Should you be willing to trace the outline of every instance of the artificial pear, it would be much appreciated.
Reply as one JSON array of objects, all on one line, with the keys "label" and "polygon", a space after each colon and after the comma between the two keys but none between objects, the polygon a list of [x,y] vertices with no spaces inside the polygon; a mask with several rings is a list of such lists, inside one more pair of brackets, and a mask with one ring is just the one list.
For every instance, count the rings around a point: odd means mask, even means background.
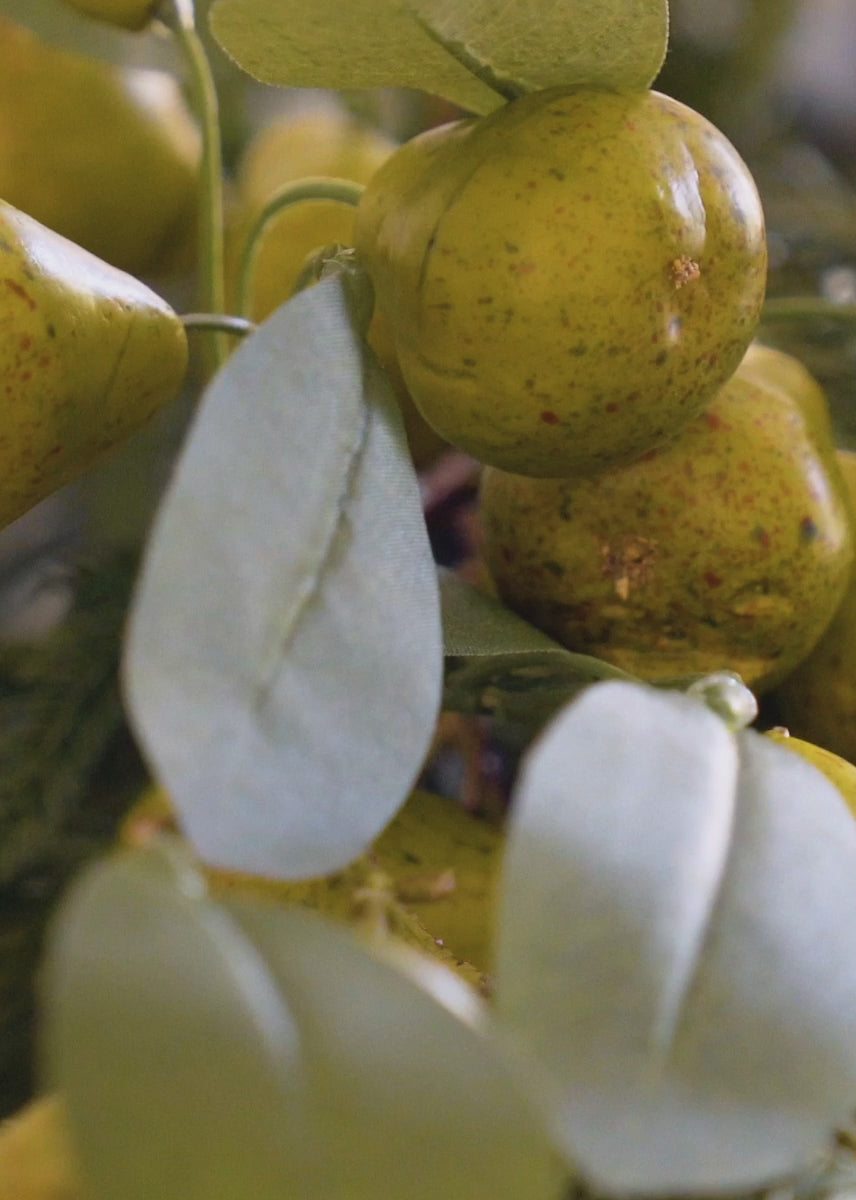
[{"label": "artificial pear", "polygon": [[[827,631],[804,662],[786,678],[776,693],[777,712],[781,720],[800,738],[809,740],[849,760],[856,760],[856,573],[855,573]],[[853,509],[856,513],[856,452],[841,449],[836,453]]]},{"label": "artificial pear", "polygon": [[643,678],[655,680],[725,669],[735,670],[756,692],[770,689],[806,658],[829,624],[848,583],[853,561],[853,523],[834,453],[813,433],[814,424],[798,399],[741,367],[700,415],[673,441],[629,464],[588,479],[533,479],[488,468],[483,475],[481,502],[487,565],[504,602],[570,648],[597,656]]},{"label": "artificial pear", "polygon": [[187,365],[187,341],[182,323],[167,303],[138,280],[113,267],[0,200],[0,376],[3,392],[0,413],[0,527],[7,525],[47,495],[78,476],[97,459],[124,440],[178,393]]},{"label": "artificial pear", "polygon": [[195,217],[200,138],[176,80],[165,72],[116,66],[50,45],[28,30],[0,16],[0,197],[117,267],[138,275],[153,274],[191,236]]}]

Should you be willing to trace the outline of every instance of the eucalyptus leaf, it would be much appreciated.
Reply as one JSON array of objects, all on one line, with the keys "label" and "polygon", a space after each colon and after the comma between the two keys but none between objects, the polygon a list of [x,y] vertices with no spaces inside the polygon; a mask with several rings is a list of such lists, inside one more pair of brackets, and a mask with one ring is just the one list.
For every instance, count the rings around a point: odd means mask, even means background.
[{"label": "eucalyptus leaf", "polygon": [[500,603],[447,569],[439,570],[444,645],[447,658],[443,707],[450,711],[494,716],[539,726],[583,686],[602,679],[633,679],[628,674],[598,658],[570,652]]},{"label": "eucalyptus leaf", "polygon": [[223,48],[248,74],[263,82],[288,87],[320,87],[336,89],[371,88],[391,86],[417,88],[440,95],[471,111],[484,114],[499,106],[503,100],[491,87],[477,79],[423,29],[397,0],[314,0],[310,5],[303,0],[215,0],[209,16],[211,30]]},{"label": "eucalyptus leaf", "polygon": [[557,1139],[599,1189],[623,1194],[752,1190],[806,1167],[856,1101],[856,825],[837,789],[805,761],[751,730],[735,735],[696,698],[612,681],[594,686],[561,713],[528,755],[515,798],[498,926],[496,997],[498,1014],[552,1080],[544,1095]]},{"label": "eucalyptus leaf", "polygon": [[668,32],[668,0],[538,0],[502,5],[493,0],[409,0],[408,7],[439,42],[506,94],[519,94],[555,86],[587,85],[620,89],[646,89],[657,75],[665,57]]},{"label": "eucalyptus leaf", "polygon": [[420,1200],[559,1200],[567,1173],[551,1145],[543,1122],[525,1097],[498,1044],[489,1037],[478,996],[447,968],[399,943],[384,941],[370,953],[352,934],[314,913],[243,904],[230,906],[276,978],[299,1027],[304,1058],[310,1073],[316,1128],[313,1132],[324,1165],[313,1197],[346,1197],[351,1200]]},{"label": "eucalyptus leaf", "polygon": [[206,901],[204,883],[178,850],[151,849],[109,859],[83,875],[65,899],[50,937],[43,979],[43,1040],[50,1086],[61,1089],[91,1200],[248,1200],[284,1200],[305,1194],[298,1185],[305,1133],[301,1126],[303,1088],[298,1032],[259,954],[225,913]]},{"label": "eucalyptus leaf", "polygon": [[438,589],[415,477],[397,407],[385,377],[354,327],[351,310],[365,303],[340,276],[332,276],[288,302],[236,351],[206,393],[157,520],[132,608],[125,662],[125,688],[136,732],[200,856],[220,866],[295,879],[329,873],[356,858],[388,822],[411,788],[429,746],[439,706],[442,666]]}]

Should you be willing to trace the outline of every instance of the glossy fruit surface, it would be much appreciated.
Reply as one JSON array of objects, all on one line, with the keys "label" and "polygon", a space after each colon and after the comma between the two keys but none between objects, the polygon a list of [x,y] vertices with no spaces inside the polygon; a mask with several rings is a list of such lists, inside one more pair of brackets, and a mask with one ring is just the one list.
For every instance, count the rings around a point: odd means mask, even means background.
[{"label": "glossy fruit surface", "polygon": [[775,385],[763,386],[741,368],[676,440],[629,465],[588,480],[537,480],[489,469],[484,473],[481,503],[488,566],[504,602],[572,649],[585,651],[650,680],[730,668],[755,690],[770,688],[808,654],[829,623],[846,586],[853,561],[852,522],[834,456],[815,440],[801,406]]},{"label": "glossy fruit surface", "polygon": [[664,95],[554,89],[515,100],[483,120],[469,119],[425,133],[402,147],[372,179],[360,205],[355,241],[375,286],[378,306],[390,321],[404,378],[425,418],[447,439],[484,462],[525,475],[552,476],[592,472],[639,455],[672,436],[693,417],[737,367],[755,331],[765,286],[766,248],[762,210],[752,178],[730,143],[700,115]]},{"label": "glossy fruit surface", "polygon": [[[829,628],[808,657],[782,684],[775,694],[780,718],[798,737],[808,739],[847,759],[856,759],[856,574],[854,574]],[[839,449],[837,456],[854,512],[856,514],[856,452]]]},{"label": "glossy fruit surface", "polygon": [[765,387],[778,387],[802,407],[814,437],[834,450],[835,440],[832,420],[826,393],[817,381],[797,358],[780,350],[753,342],[748,349],[741,364],[741,373]]},{"label": "glossy fruit surface", "polygon": [[47,495],[80,474],[101,455],[121,442],[175,396],[186,373],[187,347],[183,326],[169,306],[139,281],[107,264],[0,200],[0,324],[3,330],[0,353],[3,404],[0,419],[0,527],[7,524]]},{"label": "glossy fruit surface", "polygon": [[769,730],[766,736],[798,754],[820,770],[839,790],[852,813],[856,816],[856,766],[844,758],[818,745],[797,737],[790,736],[787,730],[780,728]]},{"label": "glossy fruit surface", "polygon": [[148,23],[158,5],[158,0],[66,0],[67,4],[89,16],[132,30],[140,30]]},{"label": "glossy fruit surface", "polygon": [[0,17],[0,197],[110,263],[137,275],[151,271],[186,231],[194,213],[199,138],[176,81],[163,72],[116,67],[50,46],[27,30]]},{"label": "glossy fruit surface", "polygon": [[[261,131],[251,142],[240,165],[237,183],[237,217],[230,235],[230,271],[234,287],[237,283],[238,259],[251,222],[267,202],[282,186],[308,176],[332,176],[366,184],[396,147],[394,143],[378,131],[365,127],[343,109],[325,108],[283,116]],[[353,245],[356,211],[343,203],[319,200],[302,202],[284,210],[267,228],[261,239],[253,279],[250,314],[254,320],[261,321],[293,294],[308,255],[318,248],[338,242],[345,246]],[[377,312],[369,333],[369,341],[392,382],[401,408],[410,448],[417,466],[428,465],[446,445],[414,408],[401,375],[387,321]]]}]

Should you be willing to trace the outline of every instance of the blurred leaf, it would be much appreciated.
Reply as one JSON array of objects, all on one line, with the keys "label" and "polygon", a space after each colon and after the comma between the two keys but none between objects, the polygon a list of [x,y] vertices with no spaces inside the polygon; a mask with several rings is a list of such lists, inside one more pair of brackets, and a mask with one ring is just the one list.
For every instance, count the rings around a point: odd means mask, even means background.
[{"label": "blurred leaf", "polygon": [[477,997],[448,969],[391,941],[382,942],[370,953],[351,936],[311,913],[240,905],[231,908],[278,981],[298,1024],[304,1058],[311,1071],[317,1127],[317,1153],[324,1167],[311,1197],[345,1197],[349,1200],[452,1200],[559,1200],[563,1172],[539,1120],[522,1096],[498,1049],[479,1028],[484,1013]]},{"label": "blurred leaf", "polygon": [[126,690],[137,732],[200,855],[212,864],[290,879],[327,874],[359,856],[404,801],[427,753],[439,705],[442,657],[437,584],[414,475],[397,407],[385,377],[355,330],[343,280],[337,275],[298,295],[245,342],[215,379],[203,401],[155,526],[131,617],[125,676]]},{"label": "blurred leaf", "polygon": [[500,87],[510,84],[516,94],[557,86],[589,85],[619,89],[646,89],[660,70],[666,51],[668,28],[668,0],[564,0],[526,0],[522,3],[499,5],[493,0],[408,0],[407,6],[429,31],[465,62],[486,63],[486,78],[496,80]]},{"label": "blurred leaf", "polygon": [[447,657],[443,709],[477,715],[493,715],[509,720],[540,725],[583,686],[602,679],[632,679],[620,669],[590,656],[572,653],[494,599],[444,568],[439,573],[445,653]]},{"label": "blurred leaf", "polygon": [[477,79],[427,34],[397,0],[314,0],[310,6],[303,0],[216,0],[209,15],[212,32],[223,47],[249,75],[266,83],[289,87],[359,88],[398,87],[418,88],[441,95],[472,112],[485,113],[499,106],[503,99],[488,86]]},{"label": "blurred leaf", "polygon": [[521,775],[509,834],[496,973],[498,1012],[552,1080],[546,1095],[556,1136],[600,1190],[624,1193],[722,1192],[760,1187],[806,1166],[856,1101],[856,826],[838,791],[803,760],[750,730],[733,736],[713,713],[691,698],[625,683],[606,683],[592,688],[560,715],[532,750]]},{"label": "blurred leaf", "polygon": [[50,1085],[63,1092],[70,1126],[92,1200],[248,1200],[278,1200],[301,1193],[287,1185],[299,1172],[299,1153],[291,1136],[299,1137],[301,1084],[298,1035],[260,956],[224,912],[206,901],[203,881],[177,848],[133,852],[106,861],[84,875],[70,890],[51,935],[43,985],[44,1043]]}]

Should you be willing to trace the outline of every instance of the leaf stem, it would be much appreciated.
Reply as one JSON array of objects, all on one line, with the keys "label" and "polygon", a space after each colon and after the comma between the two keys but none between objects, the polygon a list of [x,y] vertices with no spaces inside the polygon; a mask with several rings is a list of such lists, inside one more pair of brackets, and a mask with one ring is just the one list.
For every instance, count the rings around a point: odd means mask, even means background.
[{"label": "leaf stem", "polygon": [[216,313],[195,312],[182,315],[180,319],[186,330],[214,331],[238,337],[243,338],[255,332],[258,326],[254,323],[242,317]]},{"label": "leaf stem", "polygon": [[[193,0],[165,0],[160,16],[173,31],[187,70],[192,105],[199,121],[202,135],[202,159],[199,189],[198,226],[198,301],[201,308],[212,313],[224,312],[225,306],[224,255],[224,212],[222,170],[222,153],[218,97],[209,61],[198,33]],[[225,360],[227,351],[222,336],[213,338],[211,353],[215,371]]]},{"label": "leaf stem", "polygon": [[292,205],[307,201],[331,201],[357,207],[365,186],[354,181],[332,177],[312,176],[284,185],[267,201],[250,228],[242,255],[239,280],[238,310],[243,316],[250,317],[252,310],[252,285],[263,236],[271,224],[281,212]]},{"label": "leaf stem", "polygon": [[807,296],[768,300],[763,309],[762,319],[764,323],[782,320],[825,319],[856,323],[856,304],[842,304],[819,297]]}]

